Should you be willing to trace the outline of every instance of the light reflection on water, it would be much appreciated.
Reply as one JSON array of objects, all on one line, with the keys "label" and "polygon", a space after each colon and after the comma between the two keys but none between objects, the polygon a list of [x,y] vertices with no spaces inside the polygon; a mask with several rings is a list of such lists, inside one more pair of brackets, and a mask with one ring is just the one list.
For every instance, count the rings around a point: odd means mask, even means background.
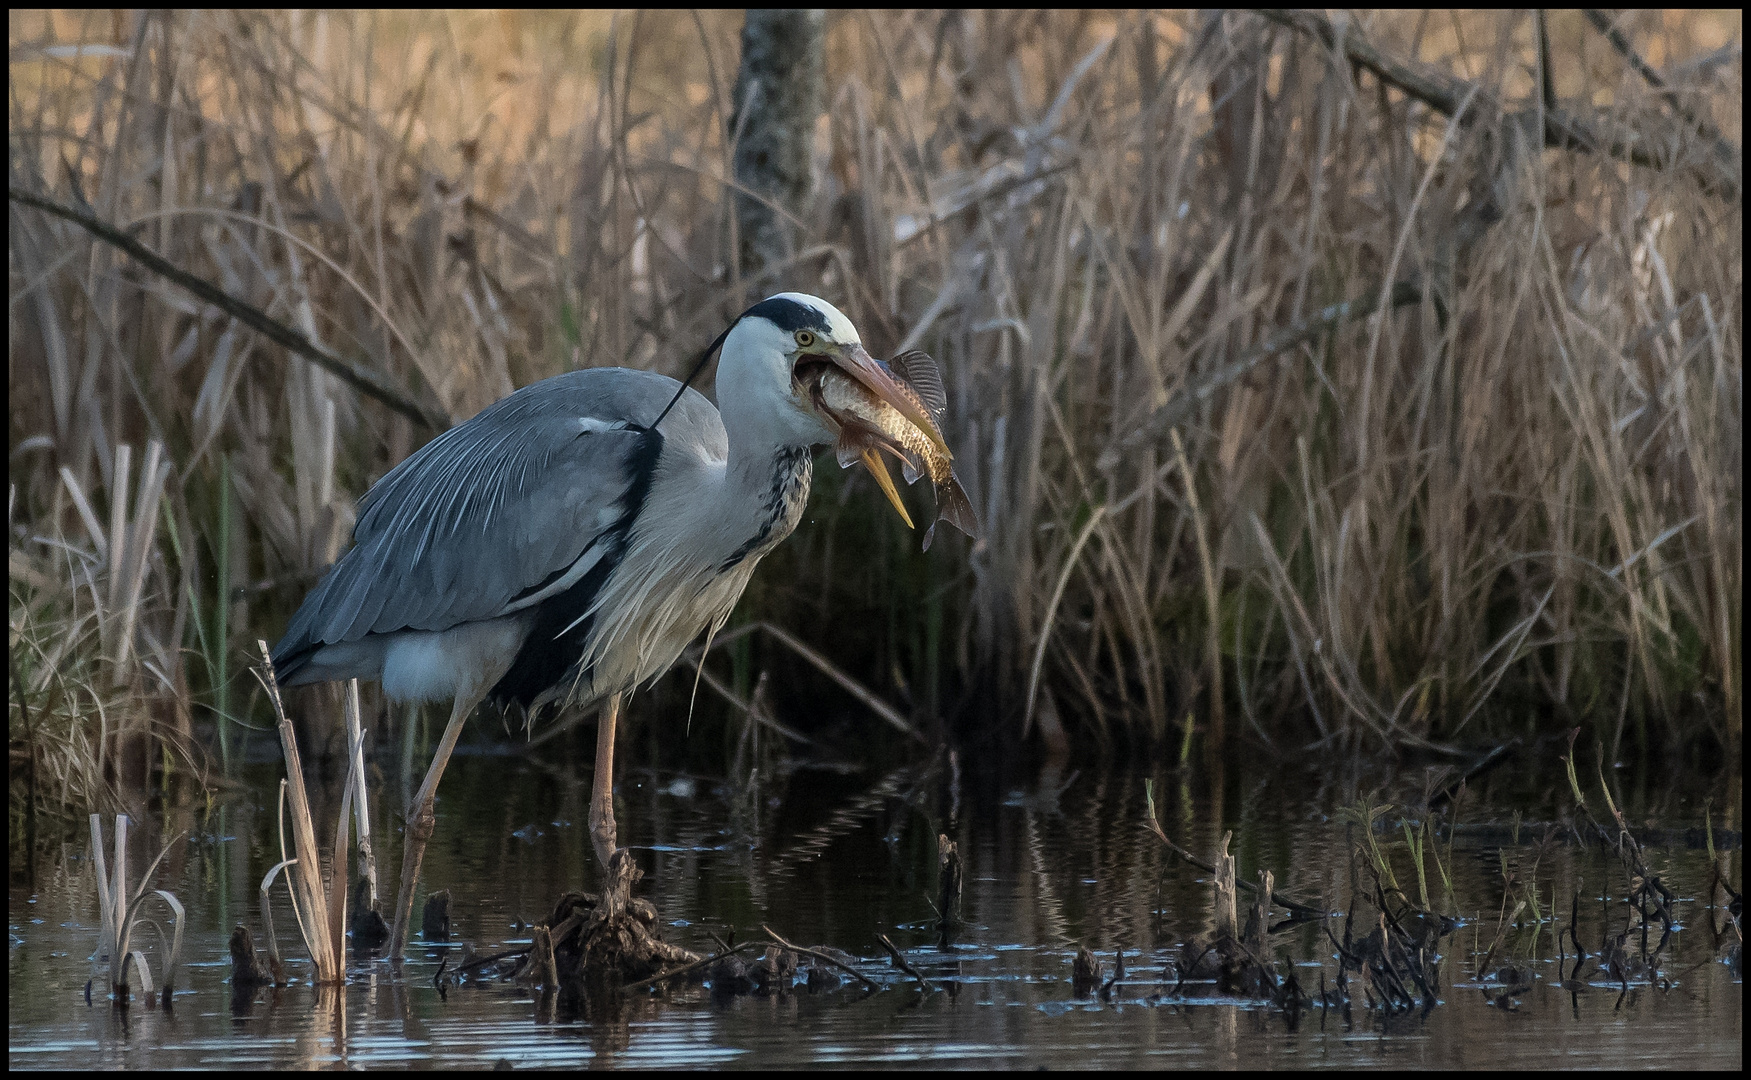
[{"label": "light reflection on water", "polygon": [[[9,900],[9,1065],[14,1068],[323,1067],[327,1066],[744,1067],[831,1065],[1230,1067],[1742,1067],[1742,984],[1721,961],[1711,928],[1707,855],[1683,846],[1650,848],[1650,860],[1682,899],[1665,989],[1596,987],[1574,997],[1554,987],[1554,927],[1510,933],[1502,949],[1540,980],[1511,1013],[1486,1004],[1472,967],[1495,935],[1504,839],[1459,839],[1450,865],[1462,928],[1441,943],[1440,1004],[1426,1016],[1305,1012],[1294,1027],[1272,1009],[1192,998],[1161,1001],[1164,960],[1211,918],[1207,875],[1170,858],[1141,826],[1141,774],[1049,771],[1023,786],[959,776],[947,763],[866,774],[778,773],[753,789],[707,778],[628,771],[619,784],[621,837],[634,845],[670,940],[709,952],[709,931],[755,933],[764,922],[799,944],[830,943],[863,957],[884,988],[716,1000],[704,987],[626,999],[611,1013],[556,1017],[512,984],[454,986],[441,998],[431,982],[442,958],[517,946],[565,889],[592,885],[594,865],[586,829],[588,761],[558,768],[513,757],[458,758],[446,779],[423,886],[452,890],[453,944],[413,944],[400,986],[384,961],[357,961],[345,997],[311,988],[282,891],[274,914],[297,986],[263,992],[233,1012],[225,938],[239,920],[259,931],[256,884],[279,854],[271,835],[274,770],[252,771],[253,789],[216,807],[159,808],[136,828],[135,867],[144,866],[164,836],[188,829],[154,882],[176,892],[190,911],[184,969],[172,1011],[83,1003],[98,918],[82,836],[39,848],[31,872],[14,865]],[[1162,822],[1182,845],[1204,853],[1230,828],[1243,878],[1268,865],[1282,890],[1336,908],[1348,902],[1354,832],[1334,812],[1376,782],[1329,775],[1228,777],[1225,783],[1163,772],[1155,778]],[[1537,855],[1528,825],[1506,851],[1510,868],[1535,877],[1564,919],[1578,890],[1583,944],[1596,949],[1606,919],[1623,928],[1624,871],[1612,855],[1559,842]],[[1511,776],[1481,785],[1462,822],[1556,821],[1562,789]],[[965,927],[950,954],[933,948],[936,834],[951,833],[966,858]],[[1315,923],[1277,933],[1272,946],[1311,992],[1335,969],[1330,946]],[[1112,969],[1114,949],[1125,949],[1128,975],[1113,1003],[1072,999],[1070,958],[1085,943]],[[1635,813],[1669,827],[1700,823],[1700,806],[1654,787],[1655,795],[1625,794]],[[875,935],[886,932],[940,989],[926,995],[882,961]],[[1399,881],[1415,895],[1415,872],[1398,843]],[[387,877],[400,862],[392,837],[378,856]],[[1421,782],[1409,777],[1389,796],[1407,802]],[[312,801],[332,808],[334,791],[316,784]]]}]

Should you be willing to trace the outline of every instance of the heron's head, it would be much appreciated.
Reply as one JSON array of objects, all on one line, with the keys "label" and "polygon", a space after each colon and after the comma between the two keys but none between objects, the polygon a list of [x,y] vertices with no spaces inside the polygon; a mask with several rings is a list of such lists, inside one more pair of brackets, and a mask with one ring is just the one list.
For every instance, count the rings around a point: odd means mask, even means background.
[{"label": "heron's head", "polygon": [[817,408],[810,386],[828,366],[837,367],[928,433],[937,430],[915,396],[904,387],[889,368],[869,356],[853,323],[831,303],[803,293],[780,293],[746,310],[724,339],[717,381],[717,398],[727,426],[742,428],[746,437],[770,440],[774,445],[809,446],[835,442],[839,433],[836,422]]}]

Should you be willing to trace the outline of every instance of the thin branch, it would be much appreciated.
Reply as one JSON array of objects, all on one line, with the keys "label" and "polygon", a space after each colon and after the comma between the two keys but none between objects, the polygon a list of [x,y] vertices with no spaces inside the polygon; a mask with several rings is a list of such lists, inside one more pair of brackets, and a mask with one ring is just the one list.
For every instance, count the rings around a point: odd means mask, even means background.
[{"label": "thin branch", "polygon": [[813,958],[844,971],[860,981],[865,987],[872,990],[877,989],[877,984],[855,968],[826,954],[809,948],[795,946],[762,923],[762,928],[777,945],[783,949]]},{"label": "thin branch", "polygon": [[744,701],[729,687],[704,667],[702,659],[688,654],[682,659],[695,668],[701,680],[705,685],[756,722],[787,738],[808,746],[816,745],[815,741],[767,716],[764,710],[756,708],[753,704]]},{"label": "thin branch", "polygon": [[9,200],[41,210],[76,224],[99,239],[118,248],[149,269],[223,311],[283,347],[314,362],[351,387],[438,433],[451,427],[449,418],[414,401],[379,371],[341,359],[311,343],[303,334],[202,278],[178,268],[118,228],[82,210],[9,186]]},{"label": "thin branch", "polygon": [[[1125,437],[1123,445],[1129,447],[1156,439],[1170,429],[1181,425],[1194,410],[1217,391],[1242,377],[1260,362],[1318,337],[1344,322],[1369,316],[1380,308],[1383,290],[1371,287],[1360,298],[1331,305],[1274,335],[1219,370],[1192,392],[1180,395],[1162,407]],[[1391,309],[1418,303],[1423,299],[1421,286],[1409,280],[1393,284],[1388,302]]]},{"label": "thin branch", "polygon": [[[893,707],[822,655],[787,632],[767,622],[756,621],[715,636],[710,644],[713,649],[758,630],[769,633],[836,682],[887,723],[921,743],[929,746],[929,740]],[[590,713],[577,710],[526,741],[521,750],[526,753],[568,731]],[[807,743],[812,741],[768,718],[759,720],[785,736]],[[697,646],[681,657],[691,664],[701,661],[705,654],[703,646]],[[733,704],[746,711],[750,708],[725,688],[723,692]],[[701,679],[716,691],[715,679],[707,671]]]},{"label": "thin branch", "polygon": [[[1453,117],[1475,86],[1466,80],[1425,69],[1420,70],[1374,47],[1346,24],[1341,43],[1333,23],[1315,11],[1284,9],[1257,9],[1257,14],[1319,40],[1327,49],[1340,50],[1346,58],[1402,92],[1446,116]],[[1675,163],[1653,148],[1654,144],[1633,131],[1623,138],[1611,138],[1596,130],[1588,121],[1560,110],[1543,110],[1543,145],[1596,152],[1640,166],[1658,169],[1669,168]],[[1716,160],[1714,169],[1697,171],[1697,178],[1709,193],[1731,202],[1738,198],[1740,187],[1737,171]]]},{"label": "thin branch", "polygon": [[1726,141],[1715,126],[1686,105],[1679,94],[1637,53],[1628,39],[1608,14],[1600,9],[1582,9],[1584,15],[1636,72],[1653,88],[1660,91],[1666,102],[1703,137],[1713,143],[1717,156],[1723,158],[1724,163],[1736,165],[1738,154]]},{"label": "thin branch", "polygon": [[1557,110],[1558,104],[1554,81],[1547,14],[1545,9],[1535,9],[1535,25],[1537,38],[1541,99],[1546,110]]},{"label": "thin branch", "polygon": [[[1171,840],[1156,820],[1154,806],[1153,781],[1146,781],[1146,827],[1175,855],[1194,866],[1212,874],[1217,873],[1216,867],[1211,863],[1192,854]],[[1270,895],[1272,902],[1304,916],[1318,918],[1325,918],[1327,913],[1315,907],[1283,895],[1273,889]],[[1236,876],[1236,885],[1245,888],[1256,895],[1259,886]]]},{"label": "thin branch", "polygon": [[836,682],[882,719],[903,733],[926,745],[930,742],[895,709],[819,653],[786,631],[770,623],[760,621],[757,625]]},{"label": "thin branch", "polygon": [[923,991],[928,992],[935,990],[933,986],[923,974],[910,964],[888,938],[885,934],[878,934],[878,940],[886,950],[896,966],[916,980]]}]

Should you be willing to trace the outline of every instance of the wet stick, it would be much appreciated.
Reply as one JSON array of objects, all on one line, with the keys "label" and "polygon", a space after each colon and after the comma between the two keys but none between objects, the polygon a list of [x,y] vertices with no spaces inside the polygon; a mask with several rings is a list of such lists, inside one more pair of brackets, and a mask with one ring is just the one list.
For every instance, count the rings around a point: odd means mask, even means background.
[{"label": "wet stick", "polygon": [[1270,870],[1259,870],[1259,887],[1254,894],[1254,903],[1243,942],[1254,955],[1261,958],[1265,955],[1268,943],[1270,906],[1268,898],[1271,894],[1274,878]]},{"label": "wet stick", "polygon": [[440,889],[429,894],[423,909],[421,924],[422,937],[427,941],[448,941],[451,935],[450,905],[452,897],[449,889]]},{"label": "wet stick", "polygon": [[[1194,855],[1178,845],[1169,838],[1158,822],[1153,792],[1154,780],[1145,780],[1146,811],[1144,825],[1173,854],[1182,860],[1211,874],[1217,873],[1215,864]],[[1325,918],[1327,913],[1318,908],[1273,891],[1271,899],[1275,904],[1287,908],[1300,918]],[[1236,886],[1251,890],[1257,888],[1251,882],[1239,881]]]},{"label": "wet stick", "polygon": [[939,912],[939,948],[949,949],[951,931],[959,924],[959,911],[963,887],[963,868],[958,846],[944,834],[938,834],[939,871],[939,894],[937,907]]},{"label": "wet stick", "polygon": [[554,990],[560,987],[554,944],[554,937],[547,926],[537,926],[532,933],[532,945],[520,980],[535,985],[544,990]]},{"label": "wet stick", "polygon": [[1124,960],[1124,952],[1122,948],[1115,950],[1115,966],[1112,974],[1103,985],[1101,989],[1101,997],[1105,1000],[1111,1000],[1115,993],[1122,993],[1122,989],[1119,985],[1126,977],[1126,970]]},{"label": "wet stick", "polygon": [[228,945],[232,963],[232,980],[234,991],[251,990],[258,986],[272,982],[273,978],[259,961],[251,933],[245,925],[238,924],[231,935]]},{"label": "wet stick", "polygon": [[1074,996],[1081,998],[1091,995],[1102,982],[1102,964],[1086,946],[1081,946],[1075,955],[1072,966],[1072,991]]},{"label": "wet stick", "polygon": [[847,973],[864,985],[866,989],[876,990],[876,984],[866,976],[854,968],[822,952],[812,949],[793,945],[763,924],[762,928],[777,945],[792,952],[810,957],[834,967]]},{"label": "wet stick", "polygon": [[1235,859],[1227,852],[1233,832],[1225,831],[1219,843],[1215,860],[1214,901],[1215,935],[1217,939],[1238,939],[1238,929],[1236,904]]},{"label": "wet stick", "polygon": [[885,934],[878,934],[878,940],[882,945],[889,955],[895,966],[916,980],[922,990],[928,992],[934,990],[932,984],[914,967],[910,964],[888,938]]},{"label": "wet stick", "polygon": [[727,945],[713,935],[720,945],[720,952],[681,965],[671,970],[634,982],[623,985],[620,990],[626,992],[647,987],[692,973],[697,970],[709,967],[729,957],[758,948],[766,948],[767,942],[749,941],[733,947]]},{"label": "wet stick", "polygon": [[[557,950],[562,943],[561,931],[566,920],[556,920],[560,912],[571,906],[571,915],[582,915],[575,946],[575,966],[562,970],[561,977],[569,986],[578,980],[587,986],[614,986],[629,982],[639,983],[662,974],[666,965],[688,964],[698,959],[692,952],[663,941],[654,933],[658,914],[647,901],[632,898],[631,889],[643,876],[628,848],[617,848],[610,859],[601,895],[593,904],[573,905],[574,893],[563,898],[555,913],[554,943]],[[589,898],[574,894],[587,902]]]}]

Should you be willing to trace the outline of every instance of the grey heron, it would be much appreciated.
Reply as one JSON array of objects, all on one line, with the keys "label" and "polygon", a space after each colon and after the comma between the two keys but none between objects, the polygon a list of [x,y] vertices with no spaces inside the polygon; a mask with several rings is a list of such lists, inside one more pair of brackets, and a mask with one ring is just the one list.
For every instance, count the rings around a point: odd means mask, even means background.
[{"label": "grey heron", "polygon": [[[941,447],[941,435],[913,392],[867,352],[850,320],[824,299],[785,292],[748,308],[721,336],[716,408],[692,388],[655,372],[617,368],[586,369],[556,376],[520,389],[430,442],[382,477],[361,499],[352,546],[305,598],[272,655],[283,684],[376,678],[393,701],[452,701],[452,711],[429,770],[407,810],[403,868],[389,950],[401,956],[425,845],[433,831],[435,792],[466,718],[483,700],[535,709],[558,698],[578,707],[601,703],[589,825],[595,852],[607,870],[618,844],[611,796],[614,735],[622,695],[665,671],[704,629],[722,626],[760,559],[797,526],[809,493],[813,447],[836,439],[836,423],[811,400],[808,374],[836,367],[905,416]],[[886,470],[871,454],[865,461],[898,507]]]}]

